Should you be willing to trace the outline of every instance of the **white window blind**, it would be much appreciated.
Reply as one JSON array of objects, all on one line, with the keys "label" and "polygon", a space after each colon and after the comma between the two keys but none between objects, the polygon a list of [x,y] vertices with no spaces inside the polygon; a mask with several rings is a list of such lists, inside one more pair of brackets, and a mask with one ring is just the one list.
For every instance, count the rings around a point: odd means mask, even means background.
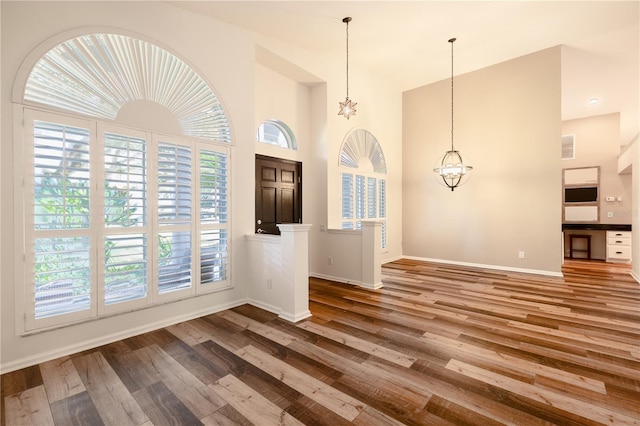
[{"label": "white window blind", "polygon": [[228,155],[224,152],[203,149],[199,150],[200,173],[199,177],[200,183],[200,222],[203,229],[200,233],[200,284],[204,286],[210,286],[214,283],[225,281],[228,277],[228,217]]},{"label": "white window blind", "polygon": [[[94,121],[74,119],[25,109],[25,128],[31,148],[26,150],[25,193],[25,223],[26,247],[24,292],[25,332],[139,308],[171,299],[188,297],[229,286],[229,214],[229,148],[216,144],[179,138],[159,138],[149,133]],[[84,123],[85,127],[69,123]]]},{"label": "white window blind", "polygon": [[161,142],[158,146],[158,199],[159,221],[161,225],[167,225],[188,224],[191,219],[191,190],[192,186],[191,165],[191,148],[169,143]]},{"label": "white window blind", "polygon": [[380,178],[379,183],[379,199],[378,197],[379,205],[379,217],[382,218],[386,218],[386,180]]},{"label": "white window blind", "polygon": [[189,288],[192,284],[191,267],[191,233],[187,231],[182,232],[163,232],[158,235],[158,292],[161,294],[181,289]]},{"label": "white window blind", "polygon": [[[386,180],[368,176],[359,175],[355,175],[347,173],[342,173],[342,229],[358,230],[362,229],[362,219],[386,219]],[[382,225],[382,248],[387,248],[387,229],[385,220]]]},{"label": "white window blind", "polygon": [[365,180],[364,176],[356,175],[355,184],[355,219],[361,219],[365,218],[366,198],[366,193]]},{"label": "white window blind", "polygon": [[377,182],[376,178],[371,177],[367,177],[367,195],[366,199],[367,207],[367,217],[371,219],[377,218]]},{"label": "white window blind", "polygon": [[208,150],[200,150],[200,222],[205,223],[227,224],[228,214],[228,179],[227,175],[228,167],[228,159],[227,154]]},{"label": "white window blind", "polygon": [[191,229],[192,207],[192,151],[190,147],[161,141],[158,145],[158,222],[161,227],[170,227],[171,231],[162,232],[158,234],[158,285],[159,294],[191,287],[192,283],[192,267],[191,263],[192,241]]},{"label": "white window blind", "polygon": [[104,280],[105,304],[111,304],[139,299],[147,297],[147,279],[148,275],[146,254],[147,240],[145,234],[123,234],[105,236],[105,275]]},{"label": "white window blind", "polygon": [[36,120],[33,123],[33,229],[33,247],[29,252],[33,267],[33,288],[27,294],[33,294],[35,320],[56,315],[88,310],[91,306],[90,240],[86,233],[90,225],[90,156],[89,151],[90,133],[89,129]]},{"label": "white window blind", "polygon": [[[354,211],[354,195],[353,178],[353,174],[347,173],[342,173],[342,219],[345,220],[353,219]],[[343,230],[344,228],[344,223],[352,223],[350,222],[343,222]]]},{"label": "white window blind", "polygon": [[228,273],[227,269],[228,263],[228,238],[226,229],[218,229],[216,230],[201,231],[200,250],[201,248],[201,284],[209,284],[227,279]]},{"label": "white window blind", "polygon": [[146,140],[112,133],[104,133],[104,185],[105,223],[107,227],[132,227],[145,225],[147,192],[146,185]]},{"label": "white window blind", "polygon": [[34,158],[35,228],[41,230],[89,228],[89,130],[36,120],[34,124]]},{"label": "white window blind", "polygon": [[35,320],[57,315],[89,310],[91,306],[91,299],[90,242],[88,237],[76,236],[74,237],[42,238],[36,238],[34,243],[35,253]]}]

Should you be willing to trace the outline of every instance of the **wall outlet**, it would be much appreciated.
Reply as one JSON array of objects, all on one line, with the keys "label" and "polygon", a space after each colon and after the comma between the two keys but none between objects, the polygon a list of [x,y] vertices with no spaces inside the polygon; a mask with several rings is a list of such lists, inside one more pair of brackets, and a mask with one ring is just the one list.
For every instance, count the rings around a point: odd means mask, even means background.
[{"label": "wall outlet", "polygon": [[518,256],[520,259],[524,259],[525,257],[525,252],[523,251],[519,251]]},{"label": "wall outlet", "polygon": [[613,213],[614,212],[607,212],[607,216],[608,218],[612,218],[614,216]]},{"label": "wall outlet", "polygon": [[328,258],[328,265],[333,265],[333,259],[330,255]]},{"label": "wall outlet", "polygon": [[268,279],[267,280],[267,287],[268,289],[272,289],[272,279],[270,278]]}]

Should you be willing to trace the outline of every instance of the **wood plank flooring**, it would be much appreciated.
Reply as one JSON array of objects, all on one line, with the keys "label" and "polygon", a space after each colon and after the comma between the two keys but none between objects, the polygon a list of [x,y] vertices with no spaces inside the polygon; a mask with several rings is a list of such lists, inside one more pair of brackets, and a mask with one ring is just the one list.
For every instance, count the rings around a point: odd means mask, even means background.
[{"label": "wood plank flooring", "polygon": [[351,425],[640,425],[640,285],[629,276],[629,266],[575,261],[565,264],[563,279],[404,260],[383,265],[383,289],[374,291],[318,279],[310,279],[311,318],[294,325],[258,308],[246,305],[3,375],[1,425],[167,425]]}]

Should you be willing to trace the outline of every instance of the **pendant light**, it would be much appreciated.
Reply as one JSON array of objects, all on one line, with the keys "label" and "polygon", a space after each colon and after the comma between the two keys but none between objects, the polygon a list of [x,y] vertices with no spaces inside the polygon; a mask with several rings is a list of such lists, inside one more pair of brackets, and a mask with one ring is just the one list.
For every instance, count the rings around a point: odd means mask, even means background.
[{"label": "pendant light", "polygon": [[438,181],[448,187],[452,190],[466,182],[470,176],[473,167],[464,163],[461,155],[459,151],[455,149],[453,144],[454,134],[453,116],[454,112],[453,103],[453,93],[454,89],[453,74],[453,44],[457,38],[452,38],[447,41],[451,44],[451,149],[446,152],[433,171],[438,174]]},{"label": "pendant light", "polygon": [[356,115],[356,109],[357,103],[356,103],[349,99],[349,46],[348,31],[349,23],[353,19],[350,17],[346,17],[342,20],[346,25],[346,97],[344,102],[339,102],[340,109],[337,115],[343,115],[347,120],[351,116]]}]

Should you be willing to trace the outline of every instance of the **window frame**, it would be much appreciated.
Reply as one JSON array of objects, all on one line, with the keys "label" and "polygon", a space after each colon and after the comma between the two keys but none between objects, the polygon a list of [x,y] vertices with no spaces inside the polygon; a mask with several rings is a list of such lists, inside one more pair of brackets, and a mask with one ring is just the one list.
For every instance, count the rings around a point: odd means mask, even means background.
[{"label": "window frame", "polygon": [[[232,148],[229,144],[183,136],[169,135],[135,129],[93,118],[80,117],[14,103],[15,130],[14,145],[14,162],[25,166],[15,168],[14,212],[16,216],[16,253],[23,253],[16,257],[15,279],[16,333],[22,335],[98,319],[175,301],[200,296],[233,287],[232,274],[232,229],[230,209],[232,198],[230,181]],[[35,291],[33,269],[36,252],[35,248],[30,249],[38,234],[46,235],[61,234],[50,231],[36,231],[34,225],[34,120],[89,129],[90,220],[88,228],[61,233],[88,235],[90,243],[90,309],[39,318],[35,317]],[[191,285],[185,289],[158,294],[157,250],[158,232],[174,230],[173,227],[159,227],[157,215],[157,189],[152,187],[157,184],[157,144],[159,140],[178,143],[192,149],[191,166],[192,185],[191,218],[188,228],[191,235]],[[104,192],[105,176],[104,132],[131,137],[143,137],[146,141],[146,215],[145,225],[123,229],[105,226],[105,196]],[[146,296],[109,304],[105,303],[105,262],[104,245],[108,235],[123,235],[128,234],[146,234]],[[222,223],[201,225],[200,208],[200,160],[202,151],[218,153],[226,158],[222,175],[225,185],[226,217]],[[226,250],[223,255],[224,279],[201,283],[201,230],[224,230]]]},{"label": "window frame", "polygon": [[[269,119],[259,124],[256,134],[256,140],[257,142],[276,147],[297,151],[297,142],[294,134],[290,127],[285,123],[279,120],[273,119]],[[276,143],[266,140],[260,137],[261,132],[264,133],[263,129],[265,125],[269,125],[273,126],[278,129],[280,133],[284,138],[286,142],[287,147],[280,143]]]}]

